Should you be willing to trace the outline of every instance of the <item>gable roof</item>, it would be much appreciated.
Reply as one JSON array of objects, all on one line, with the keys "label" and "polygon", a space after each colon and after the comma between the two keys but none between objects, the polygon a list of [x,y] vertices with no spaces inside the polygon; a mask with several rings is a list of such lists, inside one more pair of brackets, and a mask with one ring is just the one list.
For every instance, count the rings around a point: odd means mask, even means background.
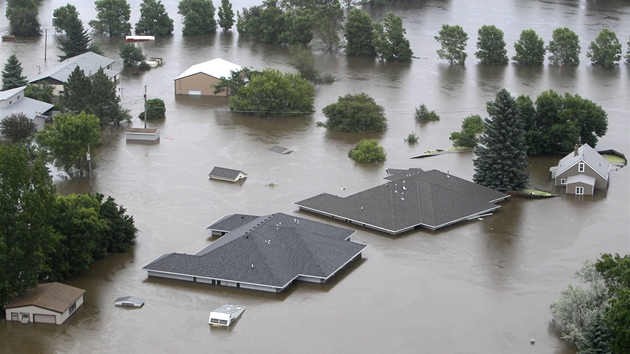
[{"label": "gable roof", "polygon": [[300,209],[331,216],[349,221],[387,233],[398,234],[422,226],[434,230],[461,221],[467,220],[495,210],[500,207],[493,203],[506,199],[508,195],[437,170],[422,172],[418,170],[408,170],[388,177],[390,181],[384,184],[343,198],[325,193],[295,203]]},{"label": "gable roof", "polygon": [[217,231],[228,232],[233,230],[258,218],[259,216],[250,215],[242,214],[233,214],[224,217],[212,224],[205,228],[210,230]]},{"label": "gable roof", "polygon": [[[26,97],[22,97],[21,99],[17,100],[7,107],[0,107],[0,120],[14,113],[22,113],[32,121],[36,116],[44,114],[54,107],[55,105]],[[0,100],[5,100],[13,96],[17,93],[24,90],[25,86],[17,88],[0,92]]]},{"label": "gable roof", "polygon": [[28,306],[34,306],[50,310],[59,313],[63,313],[85,293],[85,290],[59,283],[58,282],[40,284],[35,288],[27,290],[24,295],[13,299],[10,303],[5,306],[6,309]]},{"label": "gable roof", "polygon": [[582,144],[577,150],[567,155],[559,161],[557,168],[555,171],[555,176],[559,176],[566,171],[580,162],[584,162],[587,165],[599,175],[608,180],[609,175],[610,163],[594,149],[587,144]]},{"label": "gable roof", "polygon": [[229,232],[194,255],[175,253],[163,255],[142,268],[147,270],[174,274],[208,278],[268,286],[278,289],[283,289],[299,276],[306,276],[324,279],[328,279],[368,246],[347,240],[355,231],[280,213],[259,217]]},{"label": "gable roof", "polygon": [[87,52],[64,60],[54,67],[40,74],[28,82],[32,83],[40,81],[47,78],[50,78],[62,83],[65,83],[70,75],[78,65],[85,74],[88,77],[96,73],[101,68],[103,68],[106,75],[111,78],[116,76],[119,72],[117,71],[106,69],[105,68],[114,63],[114,60],[105,57],[92,52]]},{"label": "gable roof", "polygon": [[247,174],[242,171],[220,167],[219,168],[218,166],[213,168],[213,170],[208,175],[212,178],[224,179],[235,180],[241,175],[247,176]]},{"label": "gable roof", "polygon": [[244,67],[219,58],[211,60],[191,66],[177,77],[174,79],[176,80],[190,76],[195,74],[202,73],[218,79],[222,77],[230,77],[232,71],[237,71],[242,69]]}]

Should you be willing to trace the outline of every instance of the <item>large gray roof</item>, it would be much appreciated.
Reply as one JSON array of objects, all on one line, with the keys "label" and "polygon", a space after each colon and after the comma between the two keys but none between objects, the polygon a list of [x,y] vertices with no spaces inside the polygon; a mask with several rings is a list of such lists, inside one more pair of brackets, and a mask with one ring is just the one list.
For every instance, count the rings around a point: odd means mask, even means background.
[{"label": "large gray roof", "polygon": [[65,83],[72,72],[78,65],[84,73],[88,77],[96,73],[101,68],[103,67],[106,75],[111,78],[116,76],[119,72],[113,70],[105,69],[108,66],[112,64],[114,60],[108,58],[91,52],[87,52],[77,56],[66,59],[50,69],[40,74],[28,82],[33,83],[49,78],[57,81],[61,83]]},{"label": "large gray roof", "polygon": [[152,271],[263,285],[283,289],[300,275],[326,279],[334,274],[349,261],[362,252],[366,245],[347,240],[355,231],[284,214],[280,213],[259,217],[231,231],[194,255],[175,253],[163,255],[142,268]]},{"label": "large gray roof", "polygon": [[343,198],[325,193],[294,203],[302,209],[346,220],[392,234],[398,234],[420,226],[432,229],[436,229],[490,212],[500,207],[493,203],[506,199],[508,195],[437,170],[423,172],[416,170],[409,170],[388,177],[391,181],[384,184]]}]

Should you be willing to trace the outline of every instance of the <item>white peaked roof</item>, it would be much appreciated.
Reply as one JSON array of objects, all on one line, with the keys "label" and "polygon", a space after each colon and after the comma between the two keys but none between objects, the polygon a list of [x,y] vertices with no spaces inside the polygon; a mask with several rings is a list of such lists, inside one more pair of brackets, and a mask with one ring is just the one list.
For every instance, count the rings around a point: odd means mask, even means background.
[{"label": "white peaked roof", "polygon": [[589,166],[607,181],[610,167],[610,163],[594,149],[587,144],[584,144],[578,148],[577,153],[572,152],[560,160],[556,172],[556,176],[561,174],[576,164],[581,161],[585,163]]},{"label": "white peaked roof", "polygon": [[219,58],[217,58],[212,60],[197,64],[190,67],[185,71],[174,79],[176,80],[193,75],[198,73],[202,73],[216,78],[226,77],[226,78],[230,77],[232,71],[240,70],[244,67]]}]

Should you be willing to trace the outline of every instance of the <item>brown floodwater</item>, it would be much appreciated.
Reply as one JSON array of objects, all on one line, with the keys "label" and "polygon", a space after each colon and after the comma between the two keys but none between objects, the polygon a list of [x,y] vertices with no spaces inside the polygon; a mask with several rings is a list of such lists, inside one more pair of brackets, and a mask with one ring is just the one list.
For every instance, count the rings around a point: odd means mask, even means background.
[{"label": "brown floodwater", "polygon": [[[67,283],[87,290],[84,305],[62,326],[0,322],[0,353],[203,353],[207,352],[320,353],[388,352],[423,353],[573,353],[576,349],[562,340],[552,324],[549,306],[573,278],[584,259],[597,259],[601,253],[629,253],[630,243],[629,167],[612,171],[609,190],[582,197],[562,195],[546,200],[509,198],[494,215],[437,231],[418,230],[394,237],[359,228],[352,239],[369,245],[362,258],[325,285],[296,283],[281,295],[146,277],[141,267],[166,252],[194,253],[213,240],[204,227],[230,213],[268,214],[282,212],[347,227],[355,226],[299,211],[293,203],[323,192],[345,196],[382,183],[386,167],[437,169],[471,180],[473,153],[449,154],[423,159],[410,159],[426,150],[450,147],[449,134],[460,129],[462,119],[471,114],[486,116],[485,105],[500,88],[534,97],[546,89],[576,94],[598,103],[609,113],[609,131],[597,146],[630,153],[630,71],[627,63],[608,69],[592,66],[586,56],[588,45],[604,27],[616,32],[626,52],[630,24],[630,4],[626,1],[557,0],[405,1],[388,7],[368,9],[378,19],[391,11],[401,17],[417,59],[405,64],[346,58],[342,53],[315,52],[316,67],[339,78],[335,83],[316,87],[315,114],[288,118],[245,116],[229,112],[224,101],[173,95],[173,79],[191,65],[218,57],[257,69],[272,67],[288,72],[288,49],[238,37],[236,31],[211,36],[183,38],[176,0],[163,1],[175,23],[175,35],[142,45],[147,56],[164,58],[165,65],[139,75],[124,70],[119,86],[123,104],[136,117],[142,109],[145,84],[150,98],[163,98],[167,107],[167,119],[147,124],[161,130],[161,143],[153,145],[125,143],[124,127],[106,130],[104,144],[94,155],[93,178],[54,177],[61,194],[97,192],[113,196],[134,218],[140,233],[132,252],[109,256]],[[522,30],[532,28],[548,43],[554,28],[567,26],[579,35],[582,52],[578,67],[480,66],[474,56],[478,28],[493,24],[504,31],[509,56],[514,55],[513,45]],[[332,133],[314,124],[325,119],[320,109],[345,94],[362,92],[369,94],[385,109],[390,128],[382,134],[364,135]],[[40,16],[49,36],[0,43],[0,63],[15,52],[29,77],[55,65],[59,52],[51,23],[52,11],[67,1],[41,1]],[[444,23],[460,25],[469,33],[467,66],[451,66],[436,57],[437,43],[433,38]],[[378,138],[388,154],[386,164],[360,165],[347,158],[348,149],[365,136]],[[228,302],[247,307],[241,319],[229,330],[208,328],[209,311]],[[530,186],[551,191],[550,169],[560,157],[530,158]],[[241,169],[249,175],[242,185],[208,180],[208,174],[214,166]],[[419,126],[413,119],[414,109],[423,103],[440,115],[440,121]],[[134,294],[147,302],[141,310],[114,308],[115,297]],[[117,39],[97,39],[105,51],[122,69]],[[73,1],[87,24],[95,12],[92,2]],[[275,144],[296,150],[285,156],[266,150]],[[256,0],[233,1],[235,11],[260,3]],[[138,20],[140,0],[132,0],[132,24]],[[414,131],[420,142],[412,147],[403,140]],[[138,128],[144,124],[136,118],[130,124]],[[0,12],[4,15],[6,2],[1,1]]]}]

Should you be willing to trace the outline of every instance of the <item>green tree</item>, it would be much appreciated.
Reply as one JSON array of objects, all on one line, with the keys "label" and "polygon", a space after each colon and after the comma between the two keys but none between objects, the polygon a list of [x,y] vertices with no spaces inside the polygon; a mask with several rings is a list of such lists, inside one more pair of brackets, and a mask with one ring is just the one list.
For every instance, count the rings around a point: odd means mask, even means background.
[{"label": "green tree", "polygon": [[606,67],[611,67],[617,64],[621,60],[622,54],[622,46],[614,32],[607,29],[602,29],[594,41],[590,44],[586,56],[591,59],[592,63]]},{"label": "green tree", "polygon": [[483,132],[484,128],[484,123],[482,117],[478,115],[471,115],[463,119],[461,132],[455,132],[451,133],[449,139],[453,141],[453,146],[457,147],[476,148],[478,141],[477,134]]},{"label": "green tree", "polygon": [[349,11],[346,23],[344,27],[344,34],[347,42],[346,47],[346,53],[348,56],[363,57],[373,57],[376,55],[376,51],[374,47],[374,27],[372,19],[369,14],[364,11],[357,8],[355,8]]},{"label": "green tree", "polygon": [[232,94],[229,103],[231,110],[239,111],[261,115],[272,114],[302,114],[313,111],[314,99],[314,86],[297,74],[289,73],[283,73],[275,69],[266,69],[261,72],[252,73],[248,84],[240,88],[237,92]]},{"label": "green tree", "polygon": [[[611,345],[613,353],[627,353],[630,346],[630,288],[626,287],[625,288],[618,290],[615,297],[611,299],[608,307],[605,312],[605,321],[611,335]],[[626,269],[626,273],[629,273],[628,269]]]},{"label": "green tree", "polygon": [[319,123],[319,125],[336,131],[360,133],[369,132],[379,132],[387,129],[387,120],[384,114],[384,108],[376,103],[373,98],[364,93],[355,95],[349,94],[345,96],[339,97],[337,102],[330,104],[323,108],[322,112],[328,120],[324,123]]},{"label": "green tree", "polygon": [[374,47],[377,54],[382,60],[393,61],[410,61],[413,56],[413,52],[410,47],[409,41],[405,37],[406,30],[403,27],[401,18],[390,12],[387,17],[383,20],[383,24],[375,23],[374,26]]},{"label": "green tree", "polygon": [[2,73],[2,91],[8,90],[24,86],[27,84],[26,76],[22,76],[22,66],[20,62],[17,58],[15,54],[12,54],[7,60],[3,68]]},{"label": "green tree", "polygon": [[8,303],[10,299],[37,285],[37,277],[44,265],[46,251],[54,232],[50,225],[51,213],[56,193],[48,170],[41,159],[31,160],[25,147],[21,145],[5,146],[0,143],[0,203],[0,260],[0,306]]},{"label": "green tree", "polygon": [[585,328],[581,338],[577,344],[579,352],[586,354],[602,354],[611,353],[611,334],[605,322],[604,316],[601,311],[597,311],[593,315],[588,324]]},{"label": "green tree", "polygon": [[161,36],[171,35],[174,28],[173,19],[171,19],[166,11],[164,6],[160,0],[144,0],[140,5],[140,17],[135,26],[135,30],[137,34],[143,34]]},{"label": "green tree", "polygon": [[223,77],[219,78],[219,82],[215,86],[214,95],[224,92],[226,92],[227,97],[228,96],[237,94],[239,90],[245,86],[251,79],[252,74],[260,73],[245,67],[240,70],[232,71],[229,78]]},{"label": "green tree", "polygon": [[319,70],[316,69],[314,65],[313,53],[307,48],[303,46],[295,46],[290,49],[291,55],[288,64],[297,70],[301,77],[309,81],[314,84],[329,83],[333,82],[334,78],[329,75],[322,75]]},{"label": "green tree", "polygon": [[118,124],[122,121],[130,118],[129,112],[121,107],[120,102],[120,98],[116,93],[116,84],[103,72],[105,71],[101,68],[90,78],[91,84],[91,89],[89,107],[88,111],[96,115],[100,120],[101,125]]},{"label": "green tree", "polygon": [[375,163],[384,162],[386,159],[386,154],[382,146],[379,145],[377,139],[362,139],[358,144],[349,151],[348,156],[349,157],[357,162],[364,163]]},{"label": "green tree", "polygon": [[134,67],[146,61],[146,57],[143,53],[142,47],[134,44],[135,43],[121,43],[119,47],[119,54],[123,61],[123,65],[126,67]]},{"label": "green tree", "polygon": [[249,9],[244,8],[242,16],[237,11],[237,30],[240,36],[244,36],[251,35],[261,42],[279,44],[281,43],[281,37],[285,30],[286,25],[284,13],[277,5],[275,1],[264,1],[263,5],[250,7]]},{"label": "green tree", "polygon": [[533,66],[541,65],[544,63],[544,59],[546,52],[546,48],[544,42],[533,29],[522,30],[518,41],[514,45],[516,54],[511,58],[519,64]]},{"label": "green tree", "polygon": [[100,204],[99,213],[100,218],[105,222],[106,226],[104,238],[106,251],[110,253],[115,253],[126,252],[135,241],[138,231],[135,226],[133,217],[126,214],[126,209],[116,203],[114,199],[110,196],[103,202],[104,195],[100,194],[95,195]]},{"label": "green tree", "polygon": [[11,34],[21,36],[37,36],[41,34],[41,27],[38,16],[38,2],[35,0],[7,0],[6,16],[9,21],[9,25]]},{"label": "green tree", "polygon": [[79,14],[75,6],[68,3],[67,5],[56,8],[53,12],[53,24],[55,28],[58,33],[67,32],[67,28],[74,22],[79,18]]},{"label": "green tree", "polygon": [[579,55],[581,51],[581,48],[579,44],[579,38],[575,32],[566,27],[556,28],[553,32],[552,39],[549,43],[548,49],[549,55],[548,59],[552,65],[558,64],[559,65],[579,65]]},{"label": "green tree", "polygon": [[[92,47],[90,38],[87,30],[84,29],[82,21],[80,20],[76,11],[65,9],[61,21],[67,37],[58,39],[60,45],[58,48],[65,54],[58,57],[60,61],[88,52]],[[64,8],[58,8],[56,11]]]},{"label": "green tree", "polygon": [[317,7],[314,16],[318,21],[315,21],[313,30],[315,38],[322,42],[329,53],[331,53],[342,45],[342,36],[340,36],[344,28],[342,24],[344,17],[343,9],[338,1],[332,1],[332,2]]},{"label": "green tree", "polygon": [[95,0],[95,4],[97,13],[97,19],[89,22],[89,24],[93,29],[96,34],[108,34],[110,37],[126,35],[131,33],[131,24],[129,23],[130,15],[130,6],[126,0]]},{"label": "green tree", "polygon": [[434,111],[429,111],[426,105],[422,104],[417,108],[416,107],[414,117],[417,122],[419,122],[438,121],[440,118],[438,114]]},{"label": "green tree", "polygon": [[0,120],[0,135],[7,139],[11,144],[15,144],[25,142],[30,142],[36,133],[36,124],[23,113],[13,113]]},{"label": "green tree", "polygon": [[45,82],[41,84],[28,84],[24,91],[24,96],[43,102],[52,103],[53,91],[54,89],[52,85]]},{"label": "green tree", "polygon": [[519,191],[526,187],[529,176],[523,172],[527,167],[526,157],[527,153],[527,147],[525,143],[525,132],[523,128],[523,123],[519,118],[518,107],[515,100],[506,89],[502,89],[496,95],[495,101],[486,103],[489,118],[484,119],[484,132],[479,139],[480,144],[475,151],[477,157],[474,161],[475,172],[473,178],[475,183],[500,191]]},{"label": "green tree", "polygon": [[229,0],[221,0],[221,4],[218,9],[219,26],[225,31],[229,31],[233,26],[235,22],[235,15],[232,8],[232,5]]},{"label": "green tree", "polygon": [[178,7],[178,13],[183,16],[183,22],[184,26],[183,31],[183,35],[199,35],[216,33],[217,24],[214,18],[215,12],[215,8],[211,0],[180,0]]},{"label": "green tree", "polygon": [[484,24],[478,31],[477,51],[475,52],[475,56],[479,59],[481,64],[507,64],[508,60],[505,40],[503,31],[493,25],[489,26]]},{"label": "green tree", "polygon": [[313,26],[314,19],[310,11],[299,9],[295,9],[290,11],[285,11],[282,15],[282,23],[284,23],[284,29],[279,38],[279,44],[298,45],[306,45],[310,43],[314,37],[313,30],[314,24]]},{"label": "green tree", "polygon": [[94,149],[100,145],[100,131],[99,120],[96,115],[83,112],[75,115],[65,113],[55,116],[54,124],[46,127],[46,129],[37,133],[36,140],[39,145],[42,149],[53,161],[55,166],[71,174],[78,170],[81,174],[83,168],[86,167],[86,154],[89,148]]},{"label": "green tree", "polygon": [[626,63],[630,63],[630,38],[629,41],[627,43],[627,50],[625,58],[626,58]]},{"label": "green tree", "polygon": [[441,44],[441,49],[437,50],[438,58],[448,60],[450,65],[456,64],[460,65],[464,65],[467,57],[466,48],[466,44],[469,37],[460,25],[449,25],[443,24],[438,36],[433,37]]},{"label": "green tree", "polygon": [[[151,99],[147,100],[146,105],[146,120],[153,120],[164,119],[165,115],[166,109],[164,101],[158,98],[154,98],[156,99]],[[144,120],[145,118],[145,110],[139,114],[139,119]]]},{"label": "green tree", "polygon": [[86,77],[83,71],[77,66],[69,76],[64,85],[64,92],[60,99],[64,111],[69,113],[76,114],[80,113],[80,112],[89,110],[90,101],[91,83],[90,79]]}]

